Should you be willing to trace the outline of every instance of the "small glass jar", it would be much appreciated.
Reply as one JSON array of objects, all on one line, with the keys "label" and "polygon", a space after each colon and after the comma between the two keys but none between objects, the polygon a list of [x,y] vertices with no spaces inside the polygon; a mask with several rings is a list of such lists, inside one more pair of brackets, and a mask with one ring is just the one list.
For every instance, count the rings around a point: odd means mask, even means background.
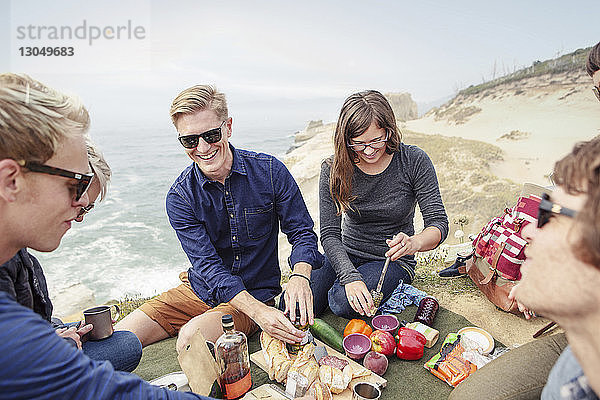
[{"label": "small glass jar", "polygon": [[422,299],[420,303],[414,318],[414,322],[420,322],[430,327],[433,327],[433,322],[436,314],[439,308],[439,303],[433,296],[427,296]]}]

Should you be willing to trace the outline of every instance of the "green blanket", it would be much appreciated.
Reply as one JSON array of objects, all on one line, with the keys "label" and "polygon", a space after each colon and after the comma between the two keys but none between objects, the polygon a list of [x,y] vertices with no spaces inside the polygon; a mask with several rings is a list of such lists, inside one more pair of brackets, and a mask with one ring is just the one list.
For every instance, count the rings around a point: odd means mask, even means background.
[{"label": "green blanket", "polygon": [[[390,358],[390,364],[384,377],[388,382],[382,394],[382,400],[391,399],[429,400],[438,399],[447,399],[452,388],[444,382],[434,376],[422,366],[440,349],[441,344],[447,333],[456,332],[462,327],[471,326],[470,322],[463,317],[448,310],[440,307],[434,322],[434,328],[440,331],[440,337],[434,348],[426,349],[423,358],[416,361],[408,361],[400,360],[395,357]],[[143,351],[143,356],[139,366],[134,372],[144,379],[149,380],[181,369],[178,363],[175,348],[175,339],[173,338],[146,347]],[[329,312],[320,317],[342,333],[348,320],[336,316]],[[252,371],[253,388],[269,382],[268,375],[252,363]],[[397,315],[399,320],[412,321],[416,311],[416,307],[410,305],[405,311]],[[249,340],[249,350],[251,354],[260,349],[259,334],[254,334]]]}]

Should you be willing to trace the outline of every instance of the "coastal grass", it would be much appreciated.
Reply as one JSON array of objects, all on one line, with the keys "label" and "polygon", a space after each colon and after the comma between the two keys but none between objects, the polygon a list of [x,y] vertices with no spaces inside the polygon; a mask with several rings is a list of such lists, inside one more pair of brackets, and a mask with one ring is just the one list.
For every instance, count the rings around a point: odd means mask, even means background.
[{"label": "coastal grass", "polygon": [[419,262],[417,265],[415,278],[412,284],[415,287],[435,297],[442,292],[448,294],[471,293],[478,293],[478,288],[467,276],[450,279],[443,279],[438,276],[438,272],[452,264],[452,262],[444,262],[440,260],[429,260],[425,262]]},{"label": "coastal grass", "polygon": [[[585,69],[587,58],[592,47],[579,49],[571,53],[560,56],[556,58],[543,61],[534,61],[531,66],[520,69],[510,74],[483,83],[478,85],[472,85],[467,88],[460,91],[459,95],[467,96],[480,93],[486,90],[494,88],[499,85],[519,81],[523,79],[549,74],[558,74],[566,72],[578,72]],[[517,92],[514,94],[518,95],[522,93]]]},{"label": "coastal grass", "polygon": [[129,294],[124,297],[116,301],[116,303],[120,309],[120,315],[117,321],[118,322],[133,311],[139,307],[148,300],[157,296],[143,297],[140,295],[133,294]]},{"label": "coastal grass", "polygon": [[[458,243],[454,236],[457,229],[463,230],[466,235],[478,233],[485,224],[493,217],[501,214],[505,208],[514,206],[520,192],[521,186],[507,179],[499,178],[490,172],[490,164],[504,160],[502,150],[498,147],[487,143],[455,137],[448,137],[440,135],[431,135],[403,130],[403,142],[416,145],[426,152],[435,166],[442,198],[450,224],[450,231],[445,243],[452,244]],[[460,225],[452,221],[468,221]]]}]

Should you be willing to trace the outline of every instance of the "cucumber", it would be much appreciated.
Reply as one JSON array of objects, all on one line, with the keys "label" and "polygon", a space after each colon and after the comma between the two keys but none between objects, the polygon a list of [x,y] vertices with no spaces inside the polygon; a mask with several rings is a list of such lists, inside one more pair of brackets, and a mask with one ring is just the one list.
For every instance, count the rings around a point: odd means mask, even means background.
[{"label": "cucumber", "polygon": [[341,334],[330,325],[321,319],[317,318],[314,318],[314,323],[308,327],[314,336],[322,341],[334,349],[343,354],[344,353],[343,344],[343,338]]}]

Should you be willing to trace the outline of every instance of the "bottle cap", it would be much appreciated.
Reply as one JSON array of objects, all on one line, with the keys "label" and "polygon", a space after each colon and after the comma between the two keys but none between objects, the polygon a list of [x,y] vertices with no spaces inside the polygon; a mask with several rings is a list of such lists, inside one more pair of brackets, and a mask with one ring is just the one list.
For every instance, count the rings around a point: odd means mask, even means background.
[{"label": "bottle cap", "polygon": [[227,329],[228,328],[233,328],[234,326],[232,315],[228,314],[222,316],[222,324],[223,328]]}]

